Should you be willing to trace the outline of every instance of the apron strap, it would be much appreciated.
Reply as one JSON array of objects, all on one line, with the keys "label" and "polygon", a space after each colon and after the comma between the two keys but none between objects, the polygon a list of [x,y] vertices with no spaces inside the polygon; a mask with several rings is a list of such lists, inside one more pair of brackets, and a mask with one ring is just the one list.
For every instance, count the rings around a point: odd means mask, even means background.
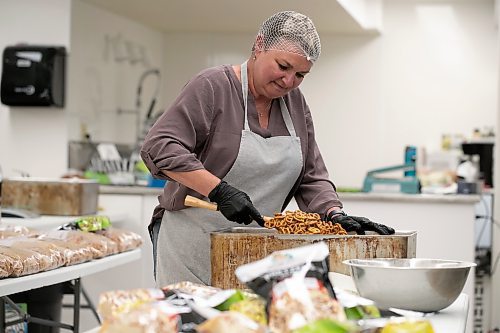
[{"label": "apron strap", "polygon": [[[244,129],[249,131],[248,114],[248,101],[247,103],[248,95],[248,85],[247,64],[246,60],[241,66],[241,81],[243,98],[244,106]],[[280,100],[280,107],[282,115],[284,121],[288,131],[292,137],[297,137],[290,114],[283,97],[280,97],[279,102]]]},{"label": "apron strap", "polygon": [[288,131],[292,137],[296,137],[297,136],[295,131],[291,117],[289,111],[283,98],[284,97],[280,97],[280,106],[282,114],[282,116]]},{"label": "apron strap", "polygon": [[250,130],[249,127],[247,115],[247,111],[248,87],[247,65],[247,61],[246,60],[241,66],[241,80],[243,97],[244,107],[244,129],[246,130]]}]

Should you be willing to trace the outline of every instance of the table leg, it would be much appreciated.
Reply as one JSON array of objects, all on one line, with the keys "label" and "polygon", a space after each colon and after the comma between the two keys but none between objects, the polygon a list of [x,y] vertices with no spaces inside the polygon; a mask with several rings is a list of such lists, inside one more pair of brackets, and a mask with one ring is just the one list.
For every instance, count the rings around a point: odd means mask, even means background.
[{"label": "table leg", "polygon": [[4,298],[2,297],[0,297],[0,332],[5,332],[5,305]]},{"label": "table leg", "polygon": [[73,331],[76,333],[80,332],[79,331],[80,313],[80,304],[81,286],[81,282],[80,278],[78,278],[74,280],[74,297],[73,326]]}]

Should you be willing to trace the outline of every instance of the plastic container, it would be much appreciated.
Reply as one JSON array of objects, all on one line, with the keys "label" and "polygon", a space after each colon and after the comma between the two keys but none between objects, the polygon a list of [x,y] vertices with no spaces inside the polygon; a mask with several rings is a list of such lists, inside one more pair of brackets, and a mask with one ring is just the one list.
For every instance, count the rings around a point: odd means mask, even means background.
[{"label": "plastic container", "polygon": [[147,185],[148,187],[163,188],[166,184],[167,181],[162,179],[159,179],[152,177],[151,173],[149,176],[148,174],[148,180]]}]

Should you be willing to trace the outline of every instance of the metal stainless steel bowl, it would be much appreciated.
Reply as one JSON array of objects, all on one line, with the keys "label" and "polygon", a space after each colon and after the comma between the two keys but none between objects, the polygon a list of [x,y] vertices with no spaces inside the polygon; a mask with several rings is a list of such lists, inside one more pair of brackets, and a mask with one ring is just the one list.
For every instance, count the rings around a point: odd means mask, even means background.
[{"label": "metal stainless steel bowl", "polygon": [[352,259],[343,261],[350,269],[354,283],[360,296],[371,299],[381,308],[386,309],[390,307],[423,312],[434,312],[444,309],[453,303],[460,294],[465,284],[471,267],[475,267],[476,263],[448,260],[411,258],[413,259],[378,258],[380,259]]}]

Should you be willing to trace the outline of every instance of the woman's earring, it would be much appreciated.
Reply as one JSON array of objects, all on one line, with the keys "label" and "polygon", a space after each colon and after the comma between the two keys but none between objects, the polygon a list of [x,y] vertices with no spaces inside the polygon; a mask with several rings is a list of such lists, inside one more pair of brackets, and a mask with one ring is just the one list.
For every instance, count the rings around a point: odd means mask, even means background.
[{"label": "woman's earring", "polygon": [[254,54],[253,60],[256,60],[256,56]]}]

